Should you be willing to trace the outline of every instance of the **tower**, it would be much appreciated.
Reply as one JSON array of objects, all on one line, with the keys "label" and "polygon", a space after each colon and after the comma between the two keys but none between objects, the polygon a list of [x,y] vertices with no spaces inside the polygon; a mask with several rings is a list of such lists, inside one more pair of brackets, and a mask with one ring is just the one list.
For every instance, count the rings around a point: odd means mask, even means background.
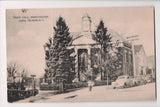
[{"label": "tower", "polygon": [[87,14],[83,16],[82,19],[82,30],[83,34],[85,32],[91,32],[91,17]]}]

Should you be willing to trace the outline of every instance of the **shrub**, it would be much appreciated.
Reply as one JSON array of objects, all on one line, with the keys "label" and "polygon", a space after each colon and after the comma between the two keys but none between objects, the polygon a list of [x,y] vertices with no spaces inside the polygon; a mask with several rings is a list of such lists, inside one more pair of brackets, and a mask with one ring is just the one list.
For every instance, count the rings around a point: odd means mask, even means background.
[{"label": "shrub", "polygon": [[[66,83],[65,85],[65,89],[70,89],[79,88],[86,87],[89,85],[85,82],[77,82],[75,83]],[[59,88],[58,84],[44,84],[40,85],[40,90],[58,90]]]},{"label": "shrub", "polygon": [[[72,89],[79,88],[88,87],[88,83],[86,82],[76,82],[74,83],[66,83],[65,85],[65,89]],[[59,85],[57,84],[43,84],[41,85],[40,86],[40,90],[58,90],[59,89]],[[105,80],[101,80],[103,81],[95,81],[95,86],[98,86],[107,85],[107,81]],[[109,81],[109,85],[111,85],[111,81]]]},{"label": "shrub", "polygon": [[[107,85],[107,80],[103,80],[99,81],[95,81],[95,86],[98,86]],[[109,79],[109,85],[111,85],[111,81]]]},{"label": "shrub", "polygon": [[40,86],[40,90],[58,90],[59,88],[60,87],[56,84],[41,84]]},{"label": "shrub", "polygon": [[87,87],[89,85],[85,82],[77,82],[75,83],[65,84],[65,88],[67,89],[71,89],[78,88]]}]

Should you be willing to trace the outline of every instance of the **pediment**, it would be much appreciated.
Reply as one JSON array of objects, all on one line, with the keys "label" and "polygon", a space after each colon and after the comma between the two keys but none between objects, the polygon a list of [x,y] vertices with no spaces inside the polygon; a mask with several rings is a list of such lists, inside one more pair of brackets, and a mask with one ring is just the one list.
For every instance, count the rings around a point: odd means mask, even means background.
[{"label": "pediment", "polygon": [[87,36],[80,36],[82,37],[75,39],[77,40],[74,40],[72,44],[75,45],[84,44],[88,45],[86,44],[95,44],[97,42],[95,41],[91,38]]}]

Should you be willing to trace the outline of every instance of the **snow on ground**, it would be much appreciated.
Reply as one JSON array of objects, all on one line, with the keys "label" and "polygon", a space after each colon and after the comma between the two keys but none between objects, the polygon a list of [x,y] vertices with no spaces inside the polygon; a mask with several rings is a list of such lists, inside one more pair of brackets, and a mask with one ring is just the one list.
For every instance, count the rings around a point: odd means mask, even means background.
[{"label": "snow on ground", "polygon": [[93,90],[91,91],[89,91],[88,87],[75,91],[70,92],[66,93],[60,94],[55,95],[55,92],[53,91],[40,91],[38,95],[33,97],[32,97],[22,100],[16,102],[39,102],[37,103],[44,102],[87,102],[104,101],[135,101],[150,100],[154,100],[156,99],[155,88],[155,83],[150,83],[145,85],[135,87],[120,89],[113,89],[109,86],[99,86],[93,87]]}]

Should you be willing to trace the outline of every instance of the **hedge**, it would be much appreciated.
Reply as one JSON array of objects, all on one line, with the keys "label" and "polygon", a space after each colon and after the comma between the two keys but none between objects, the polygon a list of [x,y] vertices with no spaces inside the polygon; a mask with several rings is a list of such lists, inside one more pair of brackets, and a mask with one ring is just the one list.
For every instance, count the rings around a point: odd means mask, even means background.
[{"label": "hedge", "polygon": [[[76,83],[65,84],[65,89],[70,89],[79,88],[88,87],[88,83],[86,82],[74,82]],[[58,90],[59,88],[58,84],[44,84],[40,85],[40,90]],[[95,81],[95,86],[98,86],[107,85],[107,81],[106,80],[102,80],[100,81]],[[111,83],[111,81],[109,81],[109,86]]]}]

